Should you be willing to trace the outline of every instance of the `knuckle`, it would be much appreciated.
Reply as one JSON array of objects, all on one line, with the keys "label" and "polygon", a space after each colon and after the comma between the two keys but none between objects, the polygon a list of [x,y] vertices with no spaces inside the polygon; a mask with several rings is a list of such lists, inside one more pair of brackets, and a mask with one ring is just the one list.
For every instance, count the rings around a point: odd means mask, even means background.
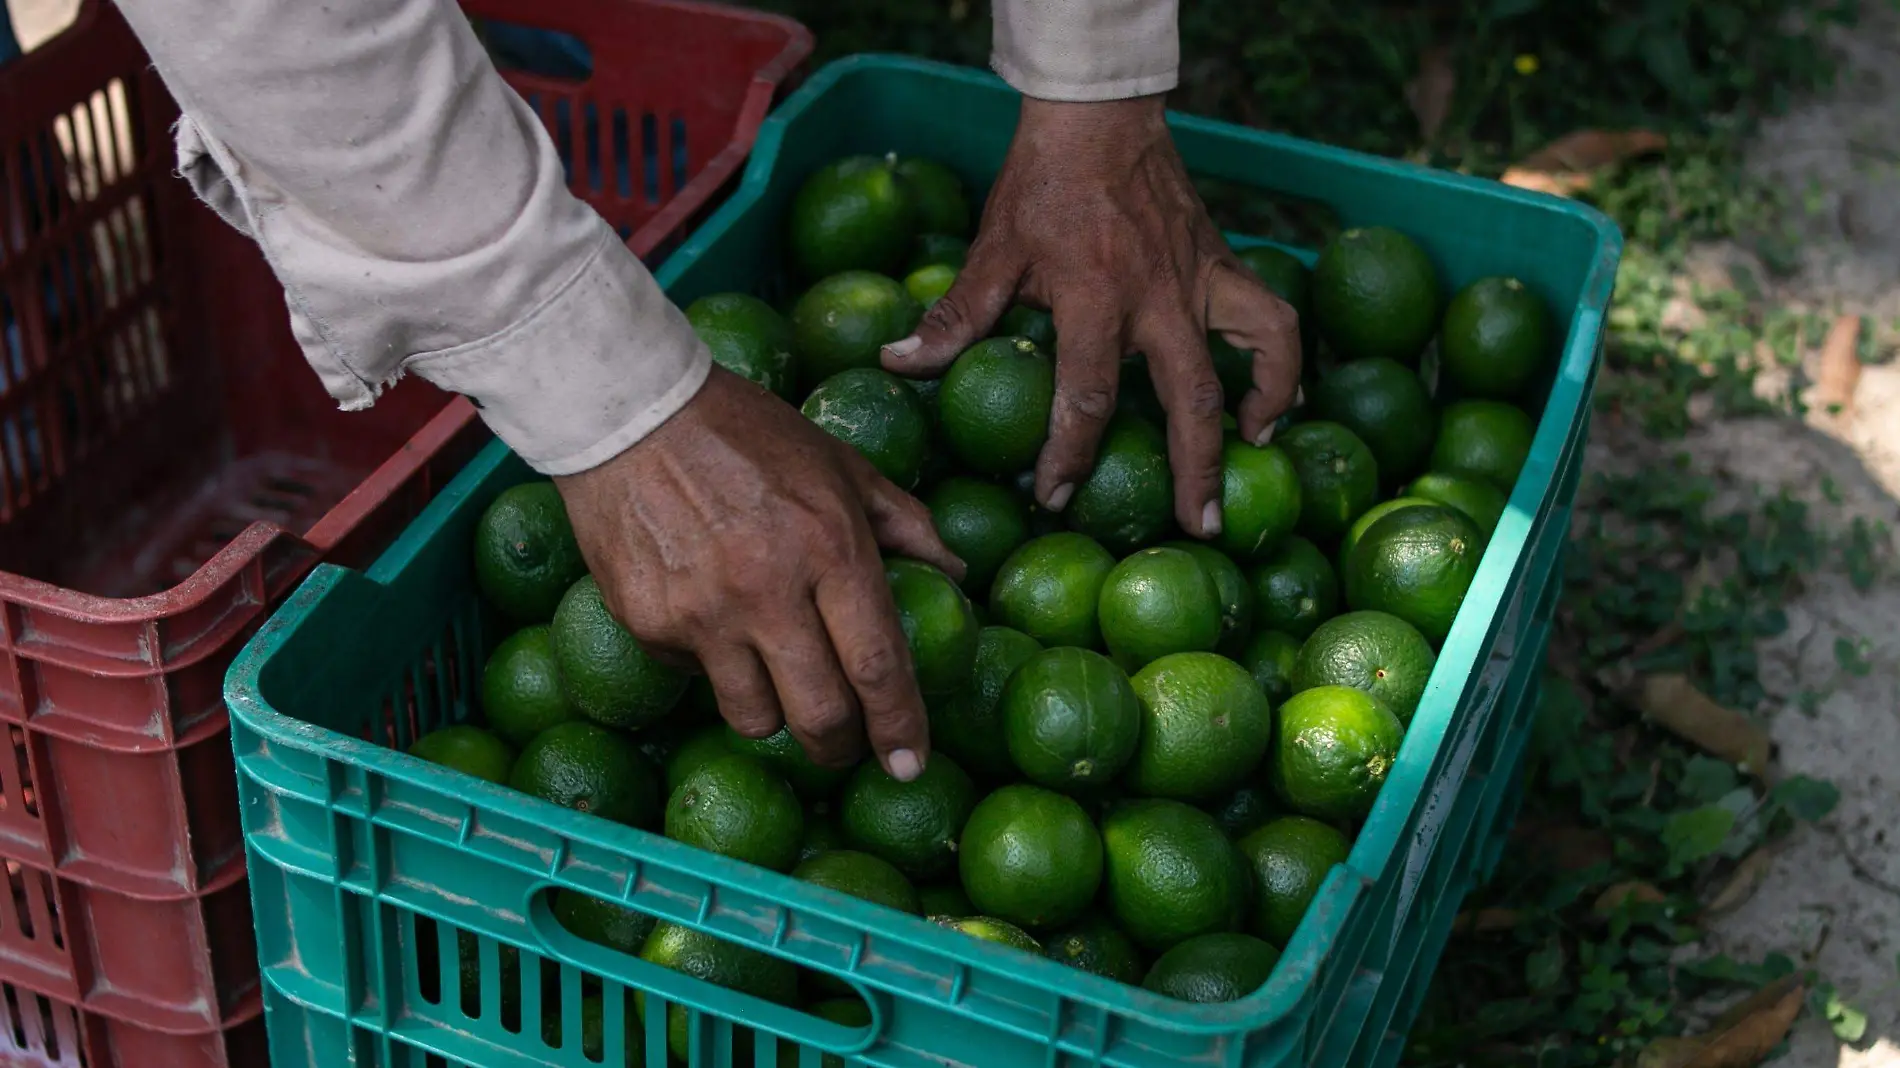
[{"label": "knuckle", "polygon": [[841,699],[831,698],[818,701],[801,710],[798,719],[801,730],[809,737],[820,744],[839,737],[849,728],[853,718],[849,707]]},{"label": "knuckle", "polygon": [[1217,418],[1224,408],[1224,396],[1219,380],[1211,376],[1198,378],[1191,385],[1186,398],[1189,416],[1197,418]]},{"label": "knuckle", "polygon": [[854,652],[850,659],[848,670],[853,680],[865,689],[880,692],[896,688],[908,673],[908,663],[893,645],[882,643],[876,643]]},{"label": "knuckle", "polygon": [[952,291],[937,300],[926,312],[921,321],[920,327],[937,331],[954,332],[963,330],[971,319],[961,294]]},{"label": "knuckle", "polygon": [[1115,392],[1104,383],[1094,382],[1068,389],[1059,393],[1059,402],[1070,415],[1089,422],[1105,422],[1114,412],[1116,403]]}]

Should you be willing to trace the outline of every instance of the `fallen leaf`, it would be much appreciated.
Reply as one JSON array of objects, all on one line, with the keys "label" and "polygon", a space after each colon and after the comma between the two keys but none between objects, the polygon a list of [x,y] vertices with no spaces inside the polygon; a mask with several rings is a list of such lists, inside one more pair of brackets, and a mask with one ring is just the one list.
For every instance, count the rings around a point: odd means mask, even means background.
[{"label": "fallen leaf", "polygon": [[1703,1035],[1703,1045],[1687,1061],[1681,1062],[1681,1068],[1753,1068],[1783,1041],[1802,1007],[1806,990],[1799,974],[1790,974],[1762,988],[1720,1015]]},{"label": "fallen leaf", "polygon": [[1835,408],[1845,412],[1852,409],[1861,370],[1858,346],[1863,321],[1859,315],[1841,315],[1832,324],[1821,347],[1811,407]]},{"label": "fallen leaf", "polygon": [[1592,911],[1600,916],[1609,914],[1628,901],[1652,904],[1659,904],[1667,900],[1667,896],[1651,884],[1640,881],[1628,881],[1615,884],[1605,889],[1593,903]]},{"label": "fallen leaf", "polygon": [[1570,196],[1589,187],[1597,172],[1619,162],[1660,151],[1668,144],[1663,135],[1647,130],[1618,131],[1586,129],[1573,132],[1545,146],[1506,170],[1499,180],[1507,184],[1562,196]]},{"label": "fallen leaf", "polygon": [[1454,920],[1453,931],[1460,933],[1494,933],[1513,929],[1522,924],[1529,914],[1524,910],[1492,907],[1458,913]]},{"label": "fallen leaf", "polygon": [[1745,773],[1760,777],[1765,776],[1772,742],[1765,730],[1743,715],[1721,705],[1701,692],[1684,676],[1677,674],[1651,675],[1643,680],[1636,704],[1651,721],[1709,753],[1734,763]]},{"label": "fallen leaf", "polygon": [[1728,879],[1706,906],[1707,913],[1718,915],[1731,911],[1747,901],[1761,884],[1772,867],[1773,855],[1772,846],[1762,846],[1749,853],[1738,863]]},{"label": "fallen leaf", "polygon": [[1678,1068],[1703,1047],[1703,1041],[1697,1038],[1665,1037],[1652,1041],[1642,1050],[1637,1059],[1637,1068]]},{"label": "fallen leaf", "polygon": [[1421,141],[1428,145],[1434,143],[1449,114],[1456,88],[1456,73],[1451,61],[1449,49],[1442,45],[1432,45],[1421,52],[1418,73],[1404,88],[1405,98],[1418,123]]}]

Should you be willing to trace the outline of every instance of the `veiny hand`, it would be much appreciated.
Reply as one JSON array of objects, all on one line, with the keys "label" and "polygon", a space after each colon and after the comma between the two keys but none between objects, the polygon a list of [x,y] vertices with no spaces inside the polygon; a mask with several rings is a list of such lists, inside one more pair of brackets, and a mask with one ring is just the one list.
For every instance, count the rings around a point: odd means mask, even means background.
[{"label": "veiny hand", "polygon": [[785,723],[817,763],[843,766],[861,756],[866,735],[884,768],[901,781],[916,777],[929,753],[928,722],[881,562],[879,546],[935,564],[960,579],[964,566],[939,540],[927,509],[881,476],[854,450],[817,429],[790,406],[748,381],[716,367],[695,399],[638,444],[598,468],[556,480],[589,567],[599,580],[608,607],[651,652],[670,659],[696,658],[711,680],[723,716],[741,735],[764,738]]},{"label": "veiny hand", "polygon": [[1037,462],[1034,494],[1046,507],[1059,511],[1092,470],[1100,437],[1115,408],[1121,357],[1143,352],[1166,412],[1178,520],[1184,530],[1204,537],[1219,533],[1223,395],[1205,344],[1210,329],[1253,357],[1253,387],[1240,402],[1240,429],[1246,439],[1262,445],[1295,396],[1301,368],[1297,313],[1238,262],[1192,187],[1166,127],[1161,96],[1099,103],[1063,103],[1024,98],[1018,130],[986,206],[979,234],[953,287],[928,312],[915,335],[884,348],[884,365],[910,377],[937,375],[965,348],[986,335],[1015,299],[1052,310],[1058,341],[1057,388],[1048,441]]}]

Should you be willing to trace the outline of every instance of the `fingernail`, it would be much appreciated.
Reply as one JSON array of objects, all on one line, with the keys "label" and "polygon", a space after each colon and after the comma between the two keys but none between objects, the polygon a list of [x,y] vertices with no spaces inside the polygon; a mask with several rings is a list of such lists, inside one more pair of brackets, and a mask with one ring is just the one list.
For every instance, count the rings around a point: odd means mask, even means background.
[{"label": "fingernail", "polygon": [[1212,536],[1220,533],[1223,525],[1221,503],[1217,500],[1210,500],[1204,507],[1202,518],[1202,533],[1207,536]]},{"label": "fingernail", "polygon": [[899,360],[906,359],[915,353],[922,345],[920,336],[913,335],[883,346],[883,351],[886,356]]},{"label": "fingernail", "polygon": [[1265,447],[1270,443],[1274,436],[1277,425],[1277,420],[1268,423],[1259,435],[1257,435],[1253,443],[1256,447]]},{"label": "fingernail", "polygon": [[907,749],[899,749],[890,753],[887,758],[888,769],[893,778],[901,782],[909,782],[915,780],[923,770],[922,762],[914,751]]},{"label": "fingernail", "polygon": [[1074,483],[1063,483],[1054,488],[1049,495],[1046,505],[1048,510],[1059,512],[1063,510],[1069,502],[1075,490]]}]

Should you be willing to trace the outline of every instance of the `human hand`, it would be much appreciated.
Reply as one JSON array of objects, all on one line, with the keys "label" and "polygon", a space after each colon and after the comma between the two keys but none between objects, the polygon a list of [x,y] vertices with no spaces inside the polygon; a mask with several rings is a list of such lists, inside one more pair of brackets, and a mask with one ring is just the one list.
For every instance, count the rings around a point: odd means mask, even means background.
[{"label": "human hand", "polygon": [[1142,351],[1165,411],[1177,518],[1184,530],[1207,538],[1220,531],[1223,394],[1205,343],[1210,330],[1252,356],[1252,387],[1241,401],[1238,420],[1245,439],[1263,445],[1298,389],[1301,356],[1297,314],[1239,262],[1206,212],[1172,144],[1160,96],[1095,103],[1054,102],[1025,98],[1015,138],[987,203],[978,236],[954,285],[927,313],[914,336],[885,347],[884,365],[910,377],[935,375],[989,331],[1016,298],[1052,310],[1058,342],[1055,397],[1048,440],[1035,467],[1035,497],[1047,508],[1060,511],[1091,470],[1103,430],[1115,409],[1121,357]]},{"label": "human hand", "polygon": [[786,724],[816,763],[841,767],[861,755],[866,735],[881,764],[900,781],[914,778],[929,755],[926,711],[913,677],[909,652],[884,575],[879,546],[934,564],[960,579],[964,566],[939,540],[927,509],[881,476],[858,452],[824,433],[771,393],[716,366],[695,398],[641,442],[596,469],[556,479],[579,543],[610,610],[650,651],[666,659],[695,658],[709,675],[722,715],[741,735],[764,738]]}]

